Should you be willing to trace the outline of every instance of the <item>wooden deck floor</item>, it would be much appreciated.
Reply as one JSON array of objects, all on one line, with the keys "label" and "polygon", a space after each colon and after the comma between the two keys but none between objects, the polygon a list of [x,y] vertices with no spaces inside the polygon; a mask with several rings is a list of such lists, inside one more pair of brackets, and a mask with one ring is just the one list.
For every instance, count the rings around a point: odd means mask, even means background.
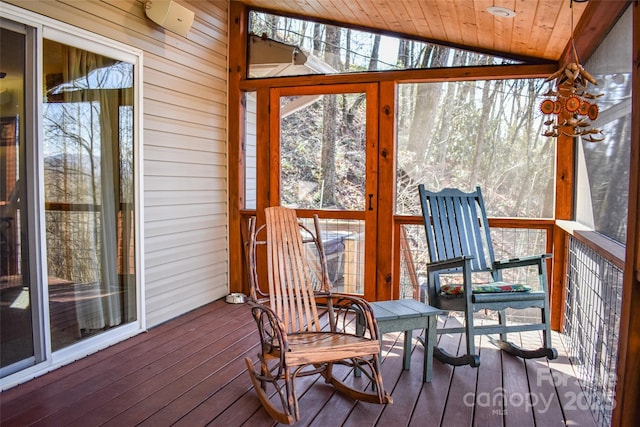
[{"label": "wooden deck floor", "polygon": [[[258,401],[245,370],[244,356],[256,359],[258,337],[248,307],[217,301],[121,343],[0,394],[0,417],[2,426],[164,426],[174,425],[183,426],[262,426],[274,424]],[[411,370],[403,372],[401,359],[403,334],[385,334],[383,373],[384,386],[393,396],[394,404],[385,406],[355,402],[335,393],[331,387],[313,377],[302,378],[297,382],[300,399],[301,425],[326,426],[518,426],[595,426],[592,414],[580,404],[581,392],[559,336],[554,334],[554,343],[561,356],[556,360],[523,361],[502,353],[489,343],[481,342],[481,368],[451,367],[435,360],[432,383],[421,383],[422,347],[414,345]],[[454,353],[461,342],[458,335],[443,335],[440,343]],[[529,336],[521,340],[540,339]]]}]

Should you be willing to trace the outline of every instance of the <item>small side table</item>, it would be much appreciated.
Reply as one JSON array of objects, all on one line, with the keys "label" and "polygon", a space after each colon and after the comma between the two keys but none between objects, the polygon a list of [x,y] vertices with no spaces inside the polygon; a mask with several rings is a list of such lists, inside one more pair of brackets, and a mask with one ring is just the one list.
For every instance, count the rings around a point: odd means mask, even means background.
[{"label": "small side table", "polygon": [[[425,347],[424,352],[423,382],[431,382],[431,377],[434,346],[436,342],[437,315],[443,313],[443,311],[412,299],[381,301],[370,303],[381,335],[388,332],[395,332],[404,331],[403,369],[408,370],[410,368],[412,333],[413,329],[425,329],[425,341],[421,341]],[[357,317],[356,332],[362,335],[364,322],[361,316]],[[356,369],[356,375],[360,373]]]}]

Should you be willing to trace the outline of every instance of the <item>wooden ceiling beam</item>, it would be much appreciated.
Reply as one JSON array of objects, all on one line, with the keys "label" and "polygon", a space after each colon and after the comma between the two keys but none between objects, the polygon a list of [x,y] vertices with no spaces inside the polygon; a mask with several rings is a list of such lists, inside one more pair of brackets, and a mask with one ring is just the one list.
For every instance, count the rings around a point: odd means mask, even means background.
[{"label": "wooden ceiling beam", "polygon": [[305,85],[322,85],[352,83],[361,83],[387,81],[396,81],[404,83],[454,81],[487,80],[521,78],[545,78],[559,69],[556,63],[536,65],[507,65],[452,68],[423,69],[395,71],[373,72],[326,75],[325,74],[283,77],[275,79],[245,79],[240,82],[240,90],[255,90],[261,87],[281,87]]},{"label": "wooden ceiling beam", "polygon": [[[574,40],[579,59],[583,63],[589,58],[632,1],[629,0],[590,0],[586,8],[574,30]],[[571,41],[569,41],[564,50],[559,62],[561,65],[569,62],[573,62],[573,57]]]}]

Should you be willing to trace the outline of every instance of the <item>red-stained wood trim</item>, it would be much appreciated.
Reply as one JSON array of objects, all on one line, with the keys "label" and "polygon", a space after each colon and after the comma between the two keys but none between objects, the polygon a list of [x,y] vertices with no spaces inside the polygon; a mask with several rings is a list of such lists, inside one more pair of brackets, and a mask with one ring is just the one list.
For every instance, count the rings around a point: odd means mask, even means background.
[{"label": "red-stained wood trim", "polygon": [[595,231],[576,230],[572,234],[575,238],[583,243],[587,246],[595,251],[604,258],[621,269],[624,269],[625,261],[625,247],[619,243],[614,241]]},{"label": "red-stained wood trim", "polygon": [[[507,218],[489,218],[489,224],[491,228],[507,228],[538,229],[545,230],[547,235],[546,240],[546,252],[555,254],[553,261],[547,263],[553,267],[555,262],[560,262],[564,267],[564,249],[558,249],[560,244],[565,248],[564,231],[555,226],[555,220],[551,219],[529,219]],[[553,287],[550,286],[550,300],[556,303],[558,312],[554,313],[553,309],[551,310],[552,316],[552,327],[555,331],[560,329],[564,311],[564,295],[562,286],[556,286],[555,290],[556,294],[552,293]],[[420,216],[398,216],[394,216],[395,229],[396,237],[402,225],[423,225],[423,218]],[[393,261],[394,271],[393,284],[399,288],[399,279],[400,259]],[[400,246],[398,242],[394,246],[394,254],[399,257]],[[549,284],[552,280],[556,280],[550,268],[548,268]],[[564,284],[564,276],[560,278]],[[554,317],[557,323],[553,324]],[[564,272],[564,269],[558,271]]]},{"label": "red-stained wood trim", "polygon": [[[575,139],[561,133],[556,139],[556,193],[555,218],[562,220],[573,220],[573,189],[575,178],[574,166],[575,162]],[[551,319],[551,329],[560,330],[564,311],[564,291],[566,284],[566,264],[565,251],[567,247],[566,233],[557,226],[554,230],[553,249],[553,259],[551,271],[551,280],[549,284]]]},{"label": "red-stained wood trim", "polygon": [[319,86],[337,84],[364,83],[390,81],[405,83],[455,81],[510,79],[517,78],[545,78],[554,73],[558,68],[557,64],[544,64],[542,65],[515,65],[450,68],[429,69],[357,73],[329,75],[313,75],[243,80],[240,86],[241,90],[254,90],[261,87]]},{"label": "red-stained wood trim", "polygon": [[[369,198],[365,203],[365,245],[366,249],[364,255],[365,264],[364,279],[364,298],[370,301],[390,299],[391,294],[386,292],[389,288],[388,284],[383,285],[379,279],[378,274],[379,249],[378,225],[377,221],[380,207],[380,200],[383,193],[379,181],[379,155],[380,145],[379,130],[381,125],[380,121],[383,115],[379,112],[380,104],[379,84],[370,82],[366,87],[367,104],[366,109],[366,161],[365,184],[366,188],[365,197]],[[391,254],[383,252],[383,257]]]},{"label": "red-stained wood trim", "polygon": [[[261,211],[268,206],[276,206],[280,205],[280,97],[282,94],[278,89],[259,88],[258,92],[261,100],[258,106],[258,120],[263,119],[258,127],[260,135],[258,140],[263,142],[264,151],[262,155],[268,157],[268,162],[265,160],[263,164],[269,168],[257,171],[258,180],[268,177],[267,197],[263,199],[266,203],[258,205]],[[264,140],[266,136],[269,140]]]},{"label": "red-stained wood trim", "polygon": [[[264,224],[264,209],[272,204],[271,184],[272,180],[271,169],[272,171],[271,158],[272,149],[271,144],[271,139],[272,135],[270,131],[271,124],[270,105],[270,91],[266,88],[262,88],[256,91],[256,174],[258,178],[256,181],[256,216],[258,225]],[[278,192],[274,197],[278,197]]]},{"label": "red-stained wood trim", "polygon": [[360,220],[365,220],[365,211],[351,211],[329,210],[303,209],[296,209],[298,216],[304,218],[312,218],[316,214],[320,217],[324,218],[335,219]]},{"label": "red-stained wood trim", "polygon": [[640,365],[637,358],[640,353],[640,278],[638,274],[640,270],[640,229],[638,225],[640,221],[640,125],[640,56],[640,3],[636,0],[633,4],[633,15],[632,120],[633,125],[631,135],[629,201],[628,205],[629,217],[627,232],[626,258],[623,287],[618,355],[616,394],[612,422],[612,426],[625,426],[634,425],[640,417]]},{"label": "red-stained wood trim", "polygon": [[[364,220],[366,241],[364,281],[365,279],[365,298],[372,301],[377,299],[376,262],[376,234],[378,202],[378,157],[379,153],[378,108],[378,83],[361,84],[354,84],[278,87],[271,88],[265,87],[258,87],[258,147],[269,147],[258,151],[258,181],[264,181],[268,176],[269,184],[258,183],[258,201],[263,193],[268,193],[268,197],[263,198],[264,203],[258,203],[257,214],[258,224],[262,223],[261,211],[267,206],[280,205],[280,149],[279,145],[280,127],[280,97],[286,96],[351,93],[366,93],[367,99],[367,156],[366,173],[367,179],[365,196],[372,195],[372,210],[368,209],[369,203],[367,199],[365,211],[341,211],[302,209],[296,211],[299,217],[310,217],[317,213],[321,218]],[[265,141],[262,135],[269,135],[269,140]],[[269,102],[261,101],[268,96]],[[268,115],[269,120],[264,119]]]},{"label": "red-stained wood trim", "polygon": [[[516,228],[539,229],[545,229],[549,230],[554,227],[555,221],[552,219],[514,218],[489,218],[489,226],[495,228]],[[423,225],[423,217],[415,215],[410,216],[408,215],[394,215],[394,222],[401,224],[414,225]]]},{"label": "red-stained wood trim", "polygon": [[401,249],[401,243],[400,241],[402,237],[401,229],[405,224],[397,221],[393,221],[393,234],[394,238],[392,244],[393,254],[397,254],[392,258],[392,281],[391,285],[394,293],[399,299],[400,295],[400,286],[401,264],[402,260]]},{"label": "red-stained wood trim", "polygon": [[377,285],[376,300],[398,299],[399,295],[399,282],[392,280],[394,273],[398,274],[399,270],[393,269],[400,252],[394,250],[394,239],[399,239],[398,235],[394,235],[393,218],[395,207],[395,154],[395,90],[396,84],[392,82],[381,82],[379,92],[379,149],[377,153],[378,159],[378,183],[377,242],[376,280]]},{"label": "red-stained wood trim", "polygon": [[244,206],[244,121],[245,108],[243,100],[243,95],[240,89],[240,82],[245,76],[247,36],[246,31],[246,9],[240,2],[231,2],[229,6],[229,65],[228,88],[228,166],[227,170],[228,178],[228,195],[229,205],[228,209],[229,223],[228,237],[229,259],[229,287],[231,292],[248,292],[248,284],[244,278],[244,258],[240,211]]},{"label": "red-stained wood trim", "polygon": [[[256,91],[256,174],[257,178],[256,183],[256,210],[252,212],[251,216],[255,216],[256,224],[256,229],[265,223],[265,208],[271,205],[270,195],[271,175],[271,154],[272,150],[271,145],[270,120],[270,90],[267,88],[261,88]],[[257,256],[258,264],[256,268],[258,277],[258,284],[262,284],[262,289],[267,289],[267,278],[266,247],[257,248],[261,256]],[[245,268],[246,276],[249,277],[248,268],[248,259]]]},{"label": "red-stained wood trim", "polygon": [[[591,56],[605,36],[628,6],[631,2],[627,0],[590,0],[574,30],[574,37],[575,47],[579,58],[583,63]],[[573,48],[569,42],[564,51],[559,62],[562,64],[569,62],[573,62]]]},{"label": "red-stained wood trim", "polygon": [[555,227],[554,230],[552,243],[553,245],[553,259],[551,273],[551,279],[549,289],[549,296],[551,311],[551,330],[562,331],[565,306],[564,299],[566,284],[566,264],[567,260],[566,256],[568,252],[568,235],[564,230],[559,227]]}]

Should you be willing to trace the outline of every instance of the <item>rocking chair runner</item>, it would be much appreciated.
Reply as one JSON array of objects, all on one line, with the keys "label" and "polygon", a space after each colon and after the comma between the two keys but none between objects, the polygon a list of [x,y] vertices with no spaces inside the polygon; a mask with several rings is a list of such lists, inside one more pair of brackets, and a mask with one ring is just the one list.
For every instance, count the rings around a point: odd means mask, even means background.
[{"label": "rocking chair runner", "polygon": [[[260,337],[259,370],[255,370],[251,358],[245,358],[249,373],[259,399],[269,414],[278,422],[291,424],[299,420],[298,402],[295,387],[295,378],[319,373],[339,391],[354,399],[375,403],[392,403],[391,397],[384,392],[380,371],[379,353],[381,346],[378,328],[369,304],[361,298],[331,292],[320,236],[317,216],[314,217],[314,233],[299,223],[294,210],[281,207],[265,208],[266,224],[256,229],[254,219],[250,224],[249,263],[252,313],[257,323]],[[363,381],[363,390],[355,388],[336,378],[335,365],[357,368],[366,375],[375,392],[364,392],[368,385]],[[264,292],[258,285],[258,253],[264,250],[266,245],[268,292]],[[310,271],[305,243],[314,243],[319,260],[315,265],[320,267],[320,275],[315,275]],[[355,334],[355,317],[359,312],[365,320],[364,335]],[[267,384],[273,385],[281,405],[276,405],[267,393]],[[259,233],[267,233],[263,240],[258,240]]]},{"label": "rocking chair runner", "polygon": [[[551,344],[546,263],[547,254],[495,261],[489,228],[480,187],[475,192],[464,193],[456,189],[445,189],[439,192],[429,192],[420,183],[419,194],[423,213],[430,260],[427,268],[428,276],[427,291],[428,303],[443,310],[464,312],[465,327],[441,329],[437,333],[466,333],[467,354],[455,357],[436,347],[433,354],[438,360],[454,365],[480,366],[480,359],[475,347],[474,336],[486,334],[500,334],[500,340],[495,342],[502,350],[517,356],[527,358],[547,357],[554,360],[558,354]],[[502,270],[536,265],[541,289],[534,291],[523,285],[502,282]],[[507,341],[507,332],[542,330],[543,338],[543,347],[533,350],[524,350]],[[532,307],[540,308],[541,321],[537,323],[507,325],[505,312],[506,308],[523,309]],[[484,309],[498,311],[499,324],[477,326],[474,322],[473,312]],[[471,273],[486,272],[491,274],[493,282],[474,286]],[[462,284],[442,284],[440,275],[451,273],[462,274]]]}]

